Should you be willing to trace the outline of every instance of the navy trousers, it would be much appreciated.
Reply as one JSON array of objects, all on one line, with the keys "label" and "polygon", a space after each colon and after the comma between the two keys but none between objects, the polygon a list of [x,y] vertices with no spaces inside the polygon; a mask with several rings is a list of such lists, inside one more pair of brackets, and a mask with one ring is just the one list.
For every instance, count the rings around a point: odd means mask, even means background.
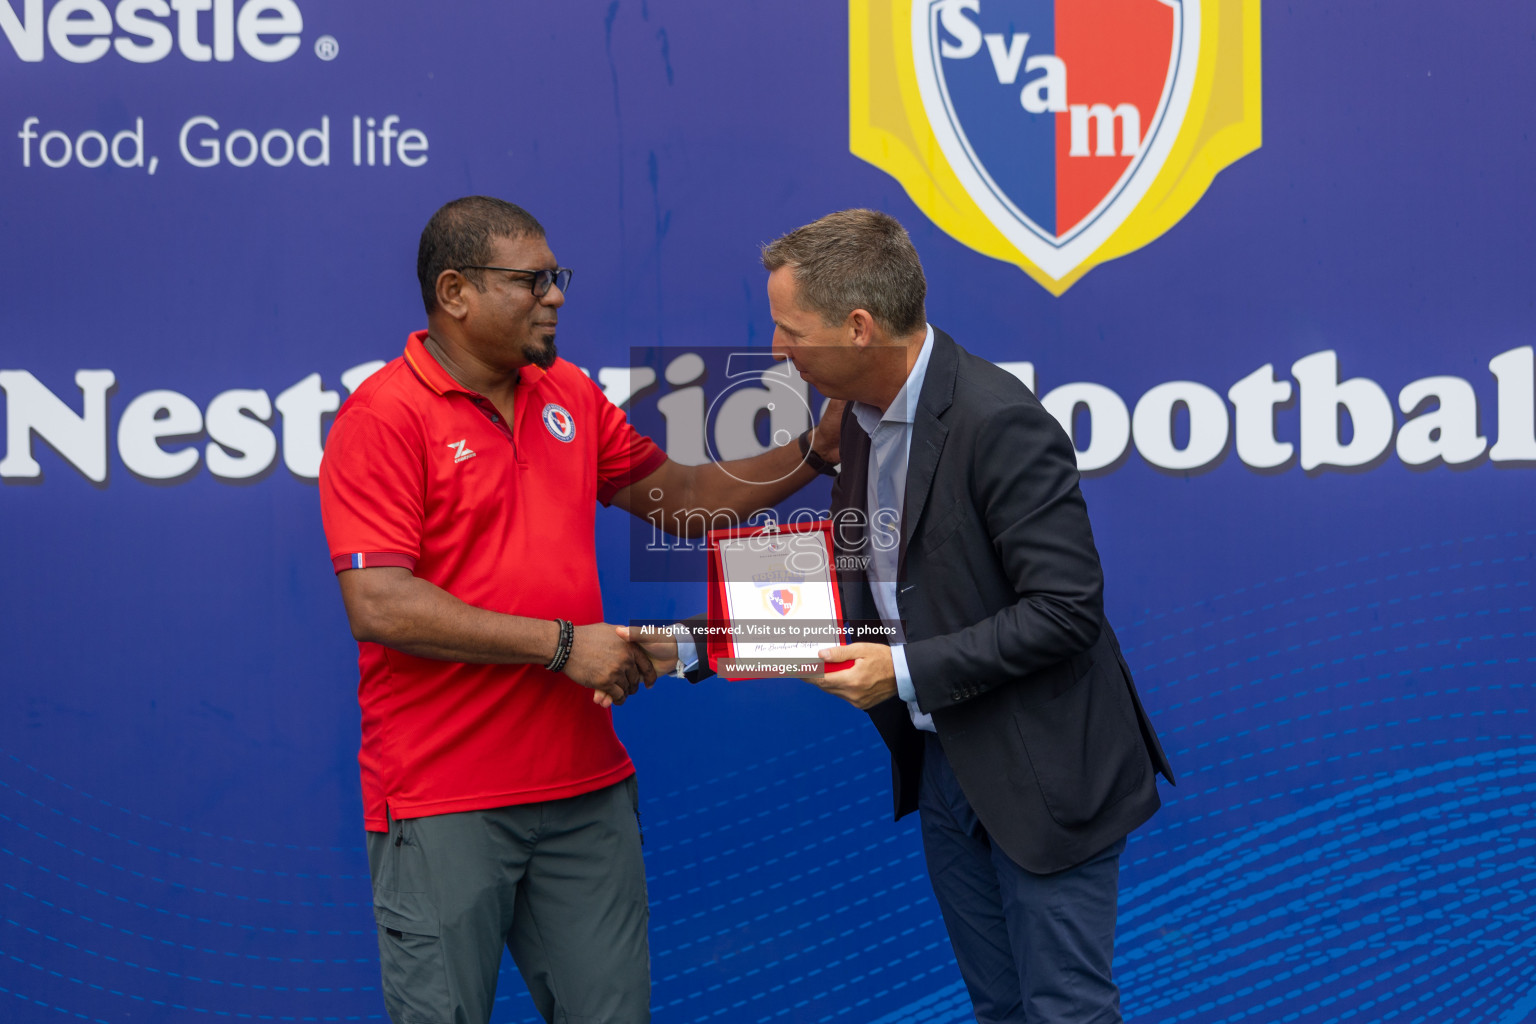
[{"label": "navy trousers", "polygon": [[1035,875],[1020,867],[991,842],[960,787],[936,734],[925,733],[925,757],[919,797],[922,836],[929,875],[979,1024],[1120,1024],[1119,992],[1112,975],[1120,855],[1125,845],[1123,838],[1080,865],[1051,875]]}]

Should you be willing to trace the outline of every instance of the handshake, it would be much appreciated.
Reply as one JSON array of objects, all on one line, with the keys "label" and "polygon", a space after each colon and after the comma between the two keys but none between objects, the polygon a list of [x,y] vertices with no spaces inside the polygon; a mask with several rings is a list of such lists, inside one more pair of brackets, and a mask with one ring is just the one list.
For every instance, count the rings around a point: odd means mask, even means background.
[{"label": "handshake", "polygon": [[648,687],[653,685],[658,675],[674,672],[679,658],[676,638],[663,627],[634,628],[603,623],[575,627],[569,657],[562,671],[575,682],[592,690],[594,702],[605,708],[621,703],[637,692],[641,683]]},{"label": "handshake", "polygon": [[[678,663],[678,644],[675,631],[685,630],[683,626],[615,626],[604,622],[575,628],[570,654],[562,671],[573,681],[592,690],[594,703],[608,709],[638,692],[641,682],[649,689],[659,674],[675,673]],[[890,647],[883,644],[857,643],[831,647],[817,653],[823,663],[850,662],[853,667],[832,673],[803,677],[807,681],[859,708],[866,709],[898,693]]]}]

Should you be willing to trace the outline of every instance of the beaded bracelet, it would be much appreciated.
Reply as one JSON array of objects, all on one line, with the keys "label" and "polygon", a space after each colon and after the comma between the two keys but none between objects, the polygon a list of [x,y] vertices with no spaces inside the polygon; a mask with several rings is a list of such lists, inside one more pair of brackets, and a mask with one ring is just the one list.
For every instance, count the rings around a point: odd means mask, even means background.
[{"label": "beaded bracelet", "polygon": [[556,619],[559,630],[555,654],[545,667],[551,672],[560,672],[566,664],[572,651],[574,636],[574,626],[569,620]]}]

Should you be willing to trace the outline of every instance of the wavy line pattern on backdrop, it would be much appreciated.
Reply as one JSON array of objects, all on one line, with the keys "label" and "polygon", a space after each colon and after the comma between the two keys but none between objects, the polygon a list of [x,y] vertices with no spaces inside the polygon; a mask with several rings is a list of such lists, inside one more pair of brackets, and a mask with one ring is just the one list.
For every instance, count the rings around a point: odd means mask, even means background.
[{"label": "wavy line pattern on backdrop", "polygon": [[[1528,715],[1533,623],[1528,533],[1446,539],[1311,568],[1124,622],[1121,639],[1183,780],[1156,819],[1134,836],[1126,859],[1118,965],[1130,1016],[1151,1021],[1406,1020],[1474,1019],[1513,1024],[1530,1008],[1533,864],[1529,793],[1536,784],[1536,737]],[[44,769],[0,758],[0,995],[37,1011],[107,1021],[149,1011],[153,1020],[236,1012],[292,1020],[382,1019],[361,851],[294,847],[202,833],[82,792]],[[886,758],[870,728],[836,728],[800,748],[646,799],[656,1011],[665,1020],[942,1022],[969,1018],[910,825],[889,825]],[[538,1020],[510,971],[495,1015],[498,1022]]]}]

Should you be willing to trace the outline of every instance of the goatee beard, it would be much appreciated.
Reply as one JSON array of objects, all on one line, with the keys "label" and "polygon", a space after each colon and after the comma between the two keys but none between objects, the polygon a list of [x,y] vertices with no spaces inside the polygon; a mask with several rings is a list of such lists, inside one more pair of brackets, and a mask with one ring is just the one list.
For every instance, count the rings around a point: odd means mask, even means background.
[{"label": "goatee beard", "polygon": [[542,344],[532,343],[525,347],[524,354],[532,364],[546,371],[556,361],[557,351],[554,339],[550,338]]}]

